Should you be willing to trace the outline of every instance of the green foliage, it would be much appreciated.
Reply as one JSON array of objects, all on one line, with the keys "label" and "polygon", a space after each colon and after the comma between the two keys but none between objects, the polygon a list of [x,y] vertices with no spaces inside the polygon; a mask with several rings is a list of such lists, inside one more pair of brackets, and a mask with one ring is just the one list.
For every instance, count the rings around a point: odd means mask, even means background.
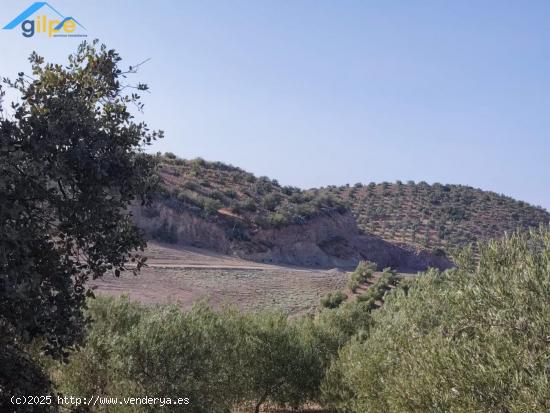
[{"label": "green foliage", "polygon": [[262,202],[263,207],[270,211],[274,211],[276,208],[280,203],[282,199],[281,195],[277,193],[269,193],[263,197],[261,202]]},{"label": "green foliage", "polygon": [[147,89],[145,85],[137,85],[137,91],[126,96],[123,80],[130,72],[123,72],[119,67],[120,58],[116,52],[94,44],[83,43],[65,65],[46,64],[43,58],[34,53],[30,57],[32,76],[20,73],[15,81],[4,79],[4,85],[21,98],[12,107],[14,114],[8,117],[0,110],[0,259],[0,411],[14,410],[9,401],[10,395],[48,394],[47,380],[27,352],[26,345],[32,341],[41,343],[44,352],[58,359],[65,358],[68,348],[77,343],[84,327],[82,309],[87,291],[85,281],[109,273],[120,274],[129,258],[137,263],[137,272],[145,260],[135,253],[146,245],[141,233],[133,224],[127,207],[137,198],[145,202],[157,183],[155,160],[141,149],[162,134],[149,131],[145,124],[134,122],[126,104],[134,104],[141,108],[138,91]]},{"label": "green foliage", "polygon": [[[62,367],[58,375],[62,391],[66,394],[77,394],[87,397],[97,394],[115,397],[128,394],[147,395],[151,397],[189,397],[190,405],[171,406],[171,411],[215,413],[227,411],[227,406],[234,404],[242,393],[237,375],[241,340],[235,332],[240,330],[238,320],[231,311],[219,314],[199,304],[186,314],[176,307],[147,308],[124,299],[101,298],[91,302],[90,313],[94,323],[86,338],[85,347],[73,355],[69,364]],[[151,407],[145,406],[104,407],[106,412],[140,412],[150,411]]]},{"label": "green foliage", "polygon": [[[202,159],[187,160],[158,154],[157,158],[161,165],[160,176],[164,183],[157,197],[160,204],[178,213],[186,212],[199,215],[204,219],[215,221],[219,224],[233,226],[236,217],[229,215],[237,215],[246,232],[258,227],[267,229],[283,227],[294,224],[301,225],[324,213],[347,213],[348,209],[345,203],[334,196],[325,194],[321,190],[305,191],[292,187],[281,187],[277,181],[264,177],[257,177],[239,168],[219,162],[209,162]],[[218,213],[222,207],[228,207],[232,214],[227,214],[225,210]],[[143,218],[155,221],[155,217],[149,217],[143,213]],[[249,234],[244,235],[249,238]]]},{"label": "green foliage", "polygon": [[458,258],[459,268],[442,273],[432,270],[386,297],[385,305],[373,314],[374,323],[367,338],[355,338],[340,350],[338,358],[329,369],[322,387],[327,404],[341,412],[487,412],[542,412],[550,409],[550,396],[548,379],[550,308],[550,231],[541,229],[527,234],[515,234],[503,240],[480,245],[478,263],[467,253]]},{"label": "green foliage", "polygon": [[279,228],[280,228],[288,224],[288,220],[286,216],[280,213],[276,212],[277,213],[272,213],[268,214],[266,222],[268,227]]},{"label": "green foliage", "polygon": [[367,261],[360,261],[355,271],[349,275],[348,283],[348,287],[352,292],[356,292],[356,290],[360,285],[365,283],[369,281],[372,277],[374,272],[377,268],[377,264]]},{"label": "green foliage", "polygon": [[[547,411],[549,401],[547,375],[550,310],[549,305],[550,232],[541,229],[530,236],[517,234],[507,239],[481,246],[478,264],[467,251],[457,258],[460,267],[441,273],[432,269],[418,278],[397,282],[396,275],[388,268],[356,301],[345,301],[332,308],[321,308],[316,318],[305,316],[291,318],[280,312],[242,313],[231,310],[213,311],[202,304],[185,313],[174,307],[144,307],[122,299],[99,299],[91,302],[90,313],[94,320],[83,347],[54,375],[65,393],[118,395],[133,393],[157,395],[182,393],[192,401],[191,412],[224,412],[245,408],[258,413],[264,404],[297,408],[308,402],[317,402],[340,413],[454,411],[460,412]],[[362,261],[355,272],[368,278],[376,266]]]},{"label": "green foliage", "polygon": [[385,268],[380,278],[363,293],[357,299],[364,302],[369,302],[372,307],[375,308],[377,302],[383,301],[385,294],[397,285],[397,278],[394,272],[390,268]]},{"label": "green foliage", "polygon": [[357,301],[346,301],[337,308],[333,309],[322,309],[315,321],[315,332],[317,336],[319,351],[325,370],[329,366],[333,358],[338,354],[338,350],[343,346],[354,336],[364,337],[368,332],[372,323],[372,310],[375,308],[368,303]]},{"label": "green foliage", "polygon": [[[289,319],[286,314],[278,312],[244,314],[228,309],[216,312],[201,304],[186,313],[174,306],[146,307],[123,298],[117,299],[101,297],[90,302],[89,315],[93,320],[83,347],[72,355],[67,365],[59,365],[55,373],[60,390],[65,394],[77,394],[87,398],[97,394],[114,397],[124,395],[145,394],[151,397],[189,397],[191,404],[170,411],[224,413],[239,405],[251,405],[257,410],[266,402],[295,407],[318,398],[320,385],[324,373],[317,331],[311,318]],[[141,412],[150,411],[148,406],[103,407],[105,412]]]},{"label": "green foliage", "polygon": [[206,215],[211,215],[217,213],[218,210],[223,206],[220,201],[216,199],[208,198],[203,198],[202,206]]},{"label": "green foliage", "polygon": [[[157,154],[157,158],[160,163],[160,176],[164,183],[160,189],[157,198],[160,204],[178,213],[186,212],[199,215],[203,218],[233,228],[236,217],[242,225],[242,235],[247,239],[251,239],[251,232],[258,228],[277,229],[290,225],[302,225],[318,216],[327,213],[347,213],[349,209],[345,202],[332,194],[328,194],[318,190],[303,191],[294,187],[281,187],[277,181],[264,177],[257,177],[239,168],[219,162],[209,162],[200,158],[192,160],[173,158],[170,154],[166,155]],[[156,221],[156,218],[143,214],[142,218]],[[231,215],[224,211],[218,211],[222,208],[229,208]],[[153,222],[157,228],[161,223]]]},{"label": "green foliage", "polygon": [[328,308],[331,309],[339,307],[341,303],[345,301],[347,299],[347,295],[341,291],[334,291],[336,292],[331,292],[322,297],[320,301],[320,305],[324,308]]},{"label": "green foliage", "polygon": [[[334,310],[323,309],[316,320],[306,316],[291,318],[282,312],[241,313],[228,309],[216,312],[201,304],[186,313],[173,306],[146,307],[123,297],[119,299],[100,297],[89,302],[89,315],[93,322],[88,330],[84,345],[72,355],[68,364],[60,364],[52,368],[59,390],[65,394],[77,394],[87,398],[97,394],[115,397],[127,395],[146,394],[152,397],[174,396],[189,397],[191,404],[171,411],[226,412],[239,406],[247,406],[256,413],[266,403],[295,408],[319,400],[321,384],[326,370],[341,347],[355,335],[362,337],[367,333],[372,323],[371,308],[360,302],[347,302]],[[146,406],[102,406],[103,412],[142,412],[151,411]]]},{"label": "green foliage", "polygon": [[305,402],[316,398],[323,372],[311,321],[307,319],[292,321],[283,313],[260,313],[244,316],[246,355],[244,361],[244,375],[248,379],[245,385],[248,395],[247,399],[252,401],[255,413],[259,413],[261,405],[267,401],[296,408],[300,406]]}]

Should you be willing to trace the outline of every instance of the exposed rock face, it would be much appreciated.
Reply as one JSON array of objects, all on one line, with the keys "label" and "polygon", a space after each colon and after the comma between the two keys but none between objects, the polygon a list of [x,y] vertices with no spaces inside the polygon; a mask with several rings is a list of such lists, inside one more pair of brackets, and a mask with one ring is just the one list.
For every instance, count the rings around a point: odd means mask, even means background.
[{"label": "exposed rock face", "polygon": [[155,203],[152,208],[160,214],[151,216],[147,214],[147,209],[139,207],[133,207],[132,212],[137,225],[145,231],[148,236],[152,236],[165,221],[169,226],[174,228],[177,238],[179,244],[193,246],[208,249],[227,254],[231,253],[231,243],[226,234],[224,228],[216,223],[201,218],[201,217],[186,211],[178,212]]},{"label": "exposed rock face", "polygon": [[187,211],[177,212],[160,204],[154,206],[156,214],[148,214],[144,209],[136,207],[133,211],[138,225],[151,235],[162,225],[170,227],[177,235],[177,243],[204,248],[260,262],[329,268],[338,267],[355,267],[360,260],[369,260],[377,263],[380,268],[389,267],[402,271],[421,271],[431,267],[443,269],[451,267],[452,263],[448,259],[425,252],[415,252],[389,243],[375,236],[364,234],[360,231],[353,216],[349,213],[342,214],[334,212],[320,215],[301,225],[291,225],[278,229],[245,228],[239,227],[238,236],[234,233],[239,223],[218,216],[215,220],[207,220]]}]

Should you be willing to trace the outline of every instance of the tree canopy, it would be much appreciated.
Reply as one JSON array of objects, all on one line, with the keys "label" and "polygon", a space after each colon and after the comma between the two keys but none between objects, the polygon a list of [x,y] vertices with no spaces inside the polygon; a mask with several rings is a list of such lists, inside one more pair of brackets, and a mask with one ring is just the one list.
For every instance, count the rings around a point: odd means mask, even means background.
[{"label": "tree canopy", "polygon": [[147,89],[146,84],[128,85],[124,79],[136,69],[121,70],[119,54],[96,42],[81,44],[65,65],[47,63],[35,52],[30,57],[32,74],[19,73],[15,80],[4,78],[0,93],[3,101],[9,88],[18,94],[18,99],[8,107],[2,102],[0,109],[0,407],[5,405],[11,394],[44,394],[49,382],[26,351],[26,344],[39,340],[43,352],[59,359],[65,358],[68,349],[78,341],[86,321],[82,312],[88,292],[85,281],[111,272],[118,275],[127,268],[128,260],[133,262],[132,270],[138,271],[145,261],[138,253],[146,245],[141,233],[133,224],[127,206],[137,199],[145,203],[156,184],[155,161],[143,152],[143,147],[162,136],[162,132],[150,131],[145,123],[137,123],[127,105],[142,109],[139,93]]}]

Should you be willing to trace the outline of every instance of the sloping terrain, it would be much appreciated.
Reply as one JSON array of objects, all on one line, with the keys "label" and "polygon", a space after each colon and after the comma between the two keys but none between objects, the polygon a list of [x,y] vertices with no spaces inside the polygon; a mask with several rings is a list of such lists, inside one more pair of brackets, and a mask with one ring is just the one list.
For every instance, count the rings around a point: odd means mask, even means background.
[{"label": "sloping terrain", "polygon": [[506,232],[511,233],[517,229],[546,225],[550,222],[550,214],[544,209],[492,192],[461,185],[446,185],[409,182],[407,184],[399,182],[337,187],[333,186],[322,189],[321,193],[337,198],[349,205],[361,229],[368,233],[376,235],[391,243],[432,250],[441,249],[448,251],[476,241],[502,237]]}]

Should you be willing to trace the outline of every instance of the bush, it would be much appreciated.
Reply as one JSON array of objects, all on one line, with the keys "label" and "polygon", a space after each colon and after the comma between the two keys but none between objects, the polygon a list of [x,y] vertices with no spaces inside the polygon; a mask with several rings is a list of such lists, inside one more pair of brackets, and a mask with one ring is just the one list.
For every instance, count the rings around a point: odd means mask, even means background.
[{"label": "bush", "polygon": [[226,189],[223,191],[224,195],[228,197],[229,198],[236,198],[237,194],[237,193],[234,189],[230,188],[228,189]]},{"label": "bush", "polygon": [[206,216],[212,215],[217,213],[219,209],[223,206],[220,201],[216,199],[205,197],[202,200],[202,205],[204,212]]},{"label": "bush", "polygon": [[368,303],[357,301],[346,301],[337,308],[333,309],[321,309],[315,322],[316,332],[318,338],[321,356],[323,360],[325,368],[329,366],[333,358],[337,356],[339,349],[343,346],[354,336],[364,337],[369,331],[372,324],[372,313],[373,307]]},{"label": "bush", "polygon": [[348,288],[353,292],[362,284],[366,282],[373,277],[373,272],[376,271],[377,265],[374,263],[367,261],[360,261],[354,272],[349,275],[348,284]]},{"label": "bush", "polygon": [[231,210],[235,213],[241,213],[242,211],[255,212],[257,208],[255,201],[251,198],[248,198],[242,201],[236,202],[234,202],[231,206]]},{"label": "bush", "polygon": [[289,222],[286,216],[280,213],[270,213],[267,217],[267,226],[273,228],[280,228],[284,226],[288,225]]},{"label": "bush", "polygon": [[390,268],[385,268],[380,278],[372,285],[367,289],[367,291],[359,296],[358,299],[360,301],[370,302],[373,308],[376,306],[378,301],[383,301],[385,294],[397,285],[397,278],[394,272]]},{"label": "bush", "polygon": [[181,185],[185,188],[195,191],[199,189],[200,187],[200,186],[197,182],[193,181],[186,181]]},{"label": "bush", "polygon": [[274,193],[269,193],[265,195],[262,199],[262,206],[267,209],[271,211],[274,211],[280,203],[282,199],[281,195],[277,193],[273,192]]},{"label": "bush", "polygon": [[309,203],[307,203],[303,204],[297,205],[295,211],[296,215],[305,219],[308,219],[312,217],[316,214],[316,211],[315,206]]},{"label": "bush", "polygon": [[337,292],[331,292],[322,297],[320,301],[321,306],[325,308],[329,308],[330,309],[339,307],[342,302],[347,299],[347,295],[344,293],[340,291],[335,291]]}]

